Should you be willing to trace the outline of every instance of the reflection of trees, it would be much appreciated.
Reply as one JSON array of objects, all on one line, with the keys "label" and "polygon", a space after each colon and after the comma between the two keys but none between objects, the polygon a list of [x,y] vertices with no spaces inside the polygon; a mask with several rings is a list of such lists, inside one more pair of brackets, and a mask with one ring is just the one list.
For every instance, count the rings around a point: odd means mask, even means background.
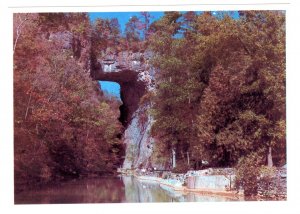
[{"label": "reflection of trees", "polygon": [[86,195],[85,199],[83,203],[100,203],[98,202],[105,203],[103,202],[110,203],[115,203],[124,201],[124,186],[121,180],[117,178],[104,178],[100,179],[95,179],[88,182],[86,188],[87,186],[88,191],[86,191]]},{"label": "reflection of trees", "polygon": [[72,181],[67,182],[60,185],[54,185],[25,192],[22,192],[16,195],[16,203],[36,204],[43,203],[41,204],[50,203],[116,203],[125,201],[124,187],[123,183],[119,178],[103,178],[91,179]]},{"label": "reflection of trees", "polygon": [[136,195],[136,190],[137,190],[135,185],[134,184],[134,178],[131,176],[123,176],[122,178],[125,188],[125,194],[126,202],[139,202],[138,197],[137,193]]},{"label": "reflection of trees", "polygon": [[144,182],[139,181],[132,177],[123,176],[125,177],[122,178],[124,183],[125,189],[125,193],[126,201],[129,202],[171,202],[172,198],[171,197],[167,195],[165,191],[158,186],[160,185],[156,183]]}]

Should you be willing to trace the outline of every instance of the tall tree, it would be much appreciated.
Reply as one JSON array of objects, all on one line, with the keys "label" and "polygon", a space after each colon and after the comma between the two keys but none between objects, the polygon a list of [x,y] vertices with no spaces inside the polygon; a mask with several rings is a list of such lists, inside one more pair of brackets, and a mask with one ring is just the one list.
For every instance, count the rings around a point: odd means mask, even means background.
[{"label": "tall tree", "polygon": [[118,50],[117,46],[119,45],[121,33],[120,26],[118,19],[114,18],[110,19],[105,19],[97,18],[94,23],[93,26],[92,36],[93,50],[100,54],[101,56],[101,51],[105,51],[109,48],[111,52],[117,51]]},{"label": "tall tree", "polygon": [[141,22],[140,27],[143,32],[144,40],[147,40],[150,34],[149,29],[150,25],[150,21],[152,17],[150,13],[145,11],[140,13],[141,15]]},{"label": "tall tree", "polygon": [[140,40],[140,30],[139,32],[140,25],[140,21],[138,17],[136,16],[132,16],[126,24],[125,31],[126,39],[130,42],[135,42]]},{"label": "tall tree", "polygon": [[167,12],[163,18],[152,25],[156,32],[151,37],[151,47],[157,54],[153,61],[153,65],[159,70],[157,73],[157,93],[153,104],[155,122],[152,130],[154,135],[158,138],[160,143],[165,145],[168,157],[173,152],[179,161],[179,166],[183,164],[187,166],[189,162],[189,148],[192,142],[196,140],[197,134],[195,115],[197,108],[194,107],[198,101],[199,79],[188,62],[190,55],[194,50],[192,45],[190,45],[190,41],[184,38],[173,38],[181,28],[181,24],[179,21],[181,14],[174,12]]}]

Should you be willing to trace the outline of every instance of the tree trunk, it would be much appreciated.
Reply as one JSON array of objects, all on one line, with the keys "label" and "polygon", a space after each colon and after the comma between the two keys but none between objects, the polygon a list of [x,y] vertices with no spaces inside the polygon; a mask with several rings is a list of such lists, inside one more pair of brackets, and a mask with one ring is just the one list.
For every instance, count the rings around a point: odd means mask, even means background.
[{"label": "tree trunk", "polygon": [[267,163],[268,167],[273,167],[272,153],[272,149],[270,145],[269,147],[267,159]]},{"label": "tree trunk", "polygon": [[27,13],[24,20],[21,19],[21,15],[20,17],[19,15],[20,23],[17,27],[16,32],[16,38],[14,42],[13,49],[13,54],[14,54],[18,40],[21,34],[22,27],[24,23],[28,20],[27,15],[28,15]]},{"label": "tree trunk", "polygon": [[176,166],[176,153],[174,149],[172,149],[172,167],[175,168]]},{"label": "tree trunk", "polygon": [[188,167],[190,164],[189,152],[187,152],[187,161]]},{"label": "tree trunk", "polygon": [[32,95],[32,91],[31,90],[30,95],[27,105],[25,114],[24,119],[25,121],[27,118],[28,113],[31,100]]}]

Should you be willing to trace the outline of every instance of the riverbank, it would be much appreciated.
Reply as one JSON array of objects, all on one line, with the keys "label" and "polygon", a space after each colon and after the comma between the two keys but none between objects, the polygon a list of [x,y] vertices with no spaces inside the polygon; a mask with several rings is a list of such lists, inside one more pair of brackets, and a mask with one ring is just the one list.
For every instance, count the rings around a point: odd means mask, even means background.
[{"label": "riverbank", "polygon": [[169,189],[170,190],[183,193],[184,194],[189,192],[202,194],[215,195],[227,197],[241,198],[242,200],[244,196],[243,192],[239,192],[230,190],[217,190],[206,188],[200,188],[192,189],[185,186],[180,181],[172,179],[165,179],[157,177],[151,176],[143,176],[133,175],[137,180],[147,182],[155,182],[159,184],[160,186],[164,187],[168,187]]}]

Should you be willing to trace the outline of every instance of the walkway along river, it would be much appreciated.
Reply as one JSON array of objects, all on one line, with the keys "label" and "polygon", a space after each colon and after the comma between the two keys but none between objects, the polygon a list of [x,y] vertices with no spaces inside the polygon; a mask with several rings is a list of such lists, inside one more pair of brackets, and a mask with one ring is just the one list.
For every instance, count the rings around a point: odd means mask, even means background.
[{"label": "walkway along river", "polygon": [[26,191],[15,194],[15,204],[53,204],[76,203],[115,203],[138,202],[189,202],[220,201],[233,201],[242,200],[237,198],[205,194],[195,193],[190,192],[190,193],[177,192],[167,187],[161,186],[156,182],[150,181],[141,181],[132,176],[120,176],[116,177],[105,177],[94,179],[89,179],[75,180],[53,185]]}]

